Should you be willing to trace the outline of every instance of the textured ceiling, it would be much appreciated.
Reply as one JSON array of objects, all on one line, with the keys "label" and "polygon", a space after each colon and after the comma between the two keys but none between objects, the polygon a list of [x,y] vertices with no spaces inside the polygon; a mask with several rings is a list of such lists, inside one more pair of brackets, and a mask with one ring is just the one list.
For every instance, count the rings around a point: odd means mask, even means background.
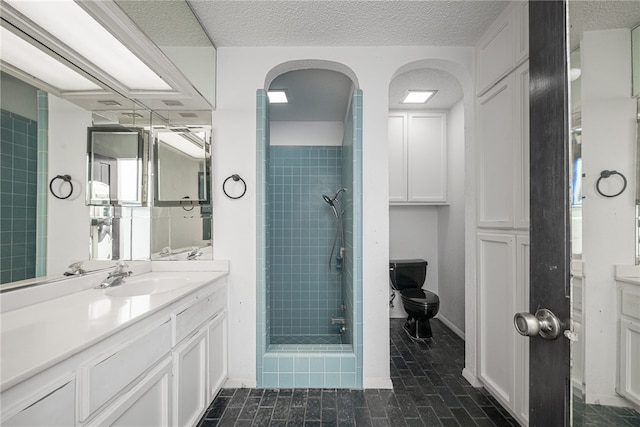
[{"label": "textured ceiling", "polygon": [[507,2],[483,0],[471,1],[426,0],[407,1],[387,0],[370,1],[340,0],[313,1],[309,0],[268,1],[190,0],[189,3],[216,46],[453,46],[472,46],[506,6]]},{"label": "textured ceiling", "polygon": [[640,24],[640,1],[636,0],[630,1],[570,1],[569,6],[570,38],[570,45],[572,49],[578,47],[583,31],[589,31],[622,28],[633,28]]}]

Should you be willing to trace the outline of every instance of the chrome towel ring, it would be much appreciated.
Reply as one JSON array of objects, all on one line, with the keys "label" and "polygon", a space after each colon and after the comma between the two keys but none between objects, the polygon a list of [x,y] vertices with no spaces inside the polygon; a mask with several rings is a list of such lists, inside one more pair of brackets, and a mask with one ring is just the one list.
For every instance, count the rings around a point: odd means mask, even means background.
[{"label": "chrome towel ring", "polygon": [[[225,179],[222,186],[223,191],[226,196],[231,199],[239,199],[244,196],[247,190],[246,182],[237,174],[233,174]],[[236,182],[240,181],[243,185],[243,190],[241,194],[237,196],[231,196],[226,190],[226,186],[228,182],[231,179]]]}]

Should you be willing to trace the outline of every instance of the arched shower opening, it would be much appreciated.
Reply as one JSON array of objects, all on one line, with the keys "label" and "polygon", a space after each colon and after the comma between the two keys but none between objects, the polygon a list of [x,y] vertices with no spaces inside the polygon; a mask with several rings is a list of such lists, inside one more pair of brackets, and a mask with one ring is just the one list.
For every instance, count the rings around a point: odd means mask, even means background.
[{"label": "arched shower opening", "polygon": [[[258,144],[258,269],[258,327],[257,382],[259,387],[360,387],[362,383],[362,306],[361,260],[362,220],[362,94],[352,72],[341,64],[325,61],[297,61],[279,65],[270,72],[263,88],[257,92]],[[283,90],[289,100],[289,104],[269,104],[267,90]]]}]

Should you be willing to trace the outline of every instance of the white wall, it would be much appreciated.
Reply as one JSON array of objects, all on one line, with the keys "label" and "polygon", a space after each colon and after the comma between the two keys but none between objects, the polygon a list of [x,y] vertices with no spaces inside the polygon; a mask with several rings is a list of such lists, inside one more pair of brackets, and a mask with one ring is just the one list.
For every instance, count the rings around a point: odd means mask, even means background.
[{"label": "white wall", "polygon": [[[630,30],[616,30],[585,32],[581,46],[582,64],[582,147],[584,180],[583,185],[583,255],[585,280],[584,299],[586,403],[618,404],[620,399],[615,393],[617,345],[617,313],[616,290],[614,279],[614,264],[634,265],[635,261],[634,231],[635,217],[635,122],[636,103],[631,97],[631,59]],[[630,185],[621,196],[613,198],[605,198],[596,193],[595,184],[602,170],[616,170],[625,174]],[[620,181],[610,178],[600,186],[605,191],[610,193],[617,192],[621,187]]]},{"label": "white wall", "polygon": [[310,146],[341,146],[344,134],[344,127],[343,122],[303,121],[270,121],[270,145],[280,145],[297,146],[301,145]]},{"label": "white wall", "polygon": [[465,331],[465,161],[464,106],[461,100],[449,110],[447,119],[448,153],[448,167],[449,205],[438,207],[438,244],[439,262],[438,293],[440,300],[439,318],[455,329],[460,333]]},{"label": "white wall", "polygon": [[[86,167],[87,127],[92,126],[91,113],[69,102],[48,94],[49,114],[48,141],[49,150],[48,165],[49,180],[58,175],[69,174],[72,178],[74,192],[68,199],[60,200],[48,193],[47,238],[47,275],[62,274],[71,262],[88,259],[89,251],[89,237],[90,229],[89,208],[86,204]],[[65,183],[61,190],[68,191]]]},{"label": "white wall", "polygon": [[[387,48],[367,47],[349,48],[345,47],[219,48],[218,53],[218,109],[214,114],[215,141],[214,178],[216,193],[220,194],[220,186],[225,177],[233,173],[240,174],[247,183],[247,194],[242,199],[232,200],[219,196],[214,198],[214,245],[216,258],[230,260],[229,290],[230,362],[229,370],[230,384],[255,385],[256,367],[256,125],[256,89],[265,88],[265,77],[272,68],[288,61],[311,59],[333,61],[349,66],[357,76],[359,88],[363,90],[363,199],[365,215],[363,221],[363,306],[364,324],[363,339],[364,387],[389,387],[388,284],[389,238],[387,136],[388,86],[395,74],[425,67],[442,69],[454,75],[461,83],[467,96],[465,103],[466,113],[473,112],[473,52],[471,48],[391,47]],[[466,128],[466,144],[473,144],[474,125],[470,121]],[[475,373],[475,360],[472,360],[471,374]],[[467,360],[476,356],[473,347]],[[474,216],[468,216],[468,223],[473,224]],[[472,287],[470,295],[476,295]],[[473,256],[473,247],[468,254]]]}]

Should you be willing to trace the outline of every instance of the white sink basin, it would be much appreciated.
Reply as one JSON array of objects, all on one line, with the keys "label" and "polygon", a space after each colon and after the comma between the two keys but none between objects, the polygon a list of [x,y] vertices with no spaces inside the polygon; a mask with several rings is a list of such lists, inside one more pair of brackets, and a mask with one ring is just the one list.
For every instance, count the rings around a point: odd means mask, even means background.
[{"label": "white sink basin", "polygon": [[108,288],[104,290],[105,295],[112,297],[130,297],[144,295],[152,295],[171,291],[193,283],[192,281],[185,277],[175,276],[156,275],[154,273],[136,278],[129,278],[124,280],[122,284]]}]

